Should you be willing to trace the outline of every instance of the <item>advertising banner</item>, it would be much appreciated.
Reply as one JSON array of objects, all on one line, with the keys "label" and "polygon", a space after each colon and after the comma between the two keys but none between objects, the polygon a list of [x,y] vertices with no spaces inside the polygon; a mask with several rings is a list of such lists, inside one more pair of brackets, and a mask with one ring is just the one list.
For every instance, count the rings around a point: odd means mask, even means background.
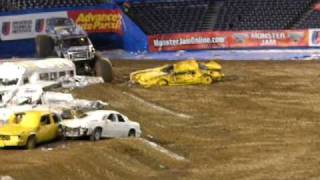
[{"label": "advertising banner", "polygon": [[309,29],[309,46],[312,47],[320,47],[320,29]]},{"label": "advertising banner", "polygon": [[28,39],[33,38],[40,34],[46,33],[46,26],[48,18],[58,18],[56,17],[72,18],[76,24],[80,25],[83,29],[89,33],[93,33],[98,32],[107,33],[111,32],[118,33],[122,33],[122,16],[119,10],[78,10],[74,11],[68,11],[37,13],[4,16],[0,16],[0,40],[4,41],[13,40],[17,40]]},{"label": "advertising banner", "polygon": [[286,30],[266,31],[261,30],[259,31],[250,31],[236,32],[232,32],[230,33],[229,42],[229,46],[230,48],[234,48],[259,47],[307,47],[308,45],[308,31],[306,30]]},{"label": "advertising banner", "polygon": [[227,48],[227,46],[228,34],[219,32],[208,32],[202,33],[198,32],[200,33],[190,33],[170,34],[158,35],[150,36],[148,37],[149,49],[151,52],[162,51],[166,51],[187,50],[211,49],[218,48]]},{"label": "advertising banner", "polygon": [[313,10],[318,11],[320,11],[320,3],[316,3],[313,8]]},{"label": "advertising banner", "polygon": [[44,33],[45,29],[45,19],[46,19],[50,17],[67,17],[67,13],[65,12],[50,12],[46,13],[39,13],[29,14],[6,16],[0,16],[0,39],[4,41],[7,40],[13,40],[26,39],[33,38],[38,34]]},{"label": "advertising banner", "polygon": [[157,35],[153,35],[148,37],[149,51],[153,52],[162,51],[193,50],[207,49],[228,48],[246,48],[269,47],[307,47],[309,44],[309,30],[280,30],[278,31],[233,31],[235,32],[228,31],[224,32],[220,31],[214,32],[207,32],[185,33],[173,34]]},{"label": "advertising banner", "polygon": [[73,19],[76,24],[80,25],[83,29],[89,33],[98,32],[105,32],[122,33],[122,16],[120,10],[78,10],[74,11],[70,11],[68,12],[68,16]]}]

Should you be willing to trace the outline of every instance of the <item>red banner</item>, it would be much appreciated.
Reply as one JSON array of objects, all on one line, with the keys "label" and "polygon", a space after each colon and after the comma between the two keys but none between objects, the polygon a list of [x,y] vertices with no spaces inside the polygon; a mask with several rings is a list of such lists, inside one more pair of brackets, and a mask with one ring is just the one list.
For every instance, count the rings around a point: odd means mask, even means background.
[{"label": "red banner", "polygon": [[267,47],[307,47],[309,41],[308,30],[281,30],[279,31],[248,31],[226,32],[216,31],[218,32],[206,32],[186,33],[174,34],[154,35],[148,37],[149,49],[151,52],[164,51],[191,50],[209,49],[224,48],[244,48]]},{"label": "red banner", "polygon": [[320,3],[318,3],[314,5],[313,10],[318,11],[320,11]]},{"label": "red banner", "polygon": [[89,33],[96,32],[107,32],[122,33],[122,18],[121,14],[119,10],[78,10],[74,11],[68,11],[68,16],[74,20],[76,24],[80,25],[83,29]]}]

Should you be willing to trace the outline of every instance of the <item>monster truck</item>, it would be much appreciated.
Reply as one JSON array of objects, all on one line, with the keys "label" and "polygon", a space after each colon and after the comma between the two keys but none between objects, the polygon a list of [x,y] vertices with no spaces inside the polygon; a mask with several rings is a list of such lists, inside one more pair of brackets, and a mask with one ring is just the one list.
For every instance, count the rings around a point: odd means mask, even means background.
[{"label": "monster truck", "polygon": [[76,25],[72,19],[60,17],[53,17],[46,20],[46,33],[39,35],[35,38],[36,46],[36,52],[38,57],[43,58],[55,56],[57,57],[66,58],[74,62],[76,68],[77,74],[82,75],[92,75],[101,76],[105,82],[111,82],[113,78],[112,75],[112,67],[111,63],[108,59],[103,57],[98,53],[96,52],[94,47],[87,34],[80,26]]}]

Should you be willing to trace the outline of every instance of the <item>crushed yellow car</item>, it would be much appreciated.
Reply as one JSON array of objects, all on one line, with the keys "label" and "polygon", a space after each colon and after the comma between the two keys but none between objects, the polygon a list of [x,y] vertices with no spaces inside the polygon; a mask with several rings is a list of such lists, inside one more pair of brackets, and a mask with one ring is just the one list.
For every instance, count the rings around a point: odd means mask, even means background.
[{"label": "crushed yellow car", "polygon": [[33,149],[39,143],[46,142],[55,139],[59,134],[58,125],[60,121],[60,117],[57,115],[49,111],[28,111],[26,112],[16,113],[11,116],[7,124],[0,128],[0,148],[11,146],[18,146],[25,147],[28,149]]},{"label": "crushed yellow car", "polygon": [[198,62],[195,60],[187,60],[183,61],[173,64],[168,64],[160,67],[143,70],[137,71],[130,74],[130,82],[135,84],[139,84],[145,87],[157,86],[174,85],[178,85],[201,84],[210,84],[216,81],[220,81],[224,78],[224,74],[221,72],[222,68],[221,65],[214,61],[204,62]]}]

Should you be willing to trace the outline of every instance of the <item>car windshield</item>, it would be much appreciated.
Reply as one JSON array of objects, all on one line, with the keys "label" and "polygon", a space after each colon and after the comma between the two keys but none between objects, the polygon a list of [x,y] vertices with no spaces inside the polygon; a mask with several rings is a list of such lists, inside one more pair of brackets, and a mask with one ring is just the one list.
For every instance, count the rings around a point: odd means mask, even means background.
[{"label": "car windshield", "polygon": [[68,48],[74,46],[88,46],[89,44],[88,38],[82,37],[78,38],[72,38],[64,39],[63,42],[63,46],[64,48]]},{"label": "car windshield", "polygon": [[208,70],[208,67],[205,65],[201,63],[199,63],[199,65],[200,69],[204,70]]},{"label": "car windshield", "polygon": [[66,18],[56,18],[49,20],[49,25],[54,26],[72,26],[72,21],[70,19]]},{"label": "car windshield", "polygon": [[16,85],[18,82],[18,78],[14,79],[0,78],[0,86],[9,86]]}]

